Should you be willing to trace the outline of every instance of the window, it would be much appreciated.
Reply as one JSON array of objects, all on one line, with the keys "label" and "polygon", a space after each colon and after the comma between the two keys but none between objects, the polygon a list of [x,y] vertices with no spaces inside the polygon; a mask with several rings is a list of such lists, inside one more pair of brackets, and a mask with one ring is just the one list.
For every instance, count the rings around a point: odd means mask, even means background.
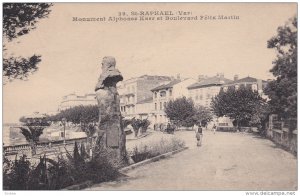
[{"label": "window", "polygon": [[160,93],[160,97],[166,97],[166,91],[161,91]]},{"label": "window", "polygon": [[172,96],[172,89],[170,89],[169,92],[169,96]]},{"label": "window", "polygon": [[157,103],[155,103],[155,110],[157,110]]},{"label": "window", "polygon": [[160,110],[162,110],[162,102],[160,102]]},{"label": "window", "polygon": [[157,98],[157,92],[154,93],[155,98]]},{"label": "window", "polygon": [[166,102],[164,102],[164,110],[166,107]]}]

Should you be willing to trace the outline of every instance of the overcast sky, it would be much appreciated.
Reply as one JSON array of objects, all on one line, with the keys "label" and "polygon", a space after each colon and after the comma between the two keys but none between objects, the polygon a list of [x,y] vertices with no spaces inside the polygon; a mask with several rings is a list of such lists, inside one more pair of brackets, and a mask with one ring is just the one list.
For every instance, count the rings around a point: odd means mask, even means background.
[{"label": "overcast sky", "polygon": [[[30,77],[28,81],[20,81],[16,80],[3,86],[3,123],[17,122],[20,116],[37,111],[41,112],[56,111],[63,95],[74,92],[81,94],[93,92],[98,77],[101,71],[100,66],[101,59],[105,56],[115,56],[117,61],[117,67],[126,79],[146,74],[151,75],[175,75],[179,72],[182,76],[196,78],[200,74],[212,76],[219,72],[223,72],[226,78],[232,79],[235,73],[241,77],[250,76],[264,79],[273,78],[269,71],[277,54],[271,49],[267,49],[267,40],[276,34],[277,27],[284,24],[289,18],[295,15],[297,10],[296,3],[285,4],[279,3],[219,4],[215,3],[209,4],[200,3],[160,4],[141,3],[137,4],[125,3],[121,4],[73,3],[56,3],[52,8],[49,18],[41,20],[38,24],[37,29],[7,45],[10,52],[16,55],[29,56],[35,54],[42,54],[42,61],[39,65],[39,70]],[[145,21],[111,23],[105,22],[74,22],[72,17],[103,17],[116,16],[119,11],[146,11],[156,10],[189,11],[194,16],[206,15],[210,16],[221,15],[232,15],[239,16],[239,20],[173,21]]]}]

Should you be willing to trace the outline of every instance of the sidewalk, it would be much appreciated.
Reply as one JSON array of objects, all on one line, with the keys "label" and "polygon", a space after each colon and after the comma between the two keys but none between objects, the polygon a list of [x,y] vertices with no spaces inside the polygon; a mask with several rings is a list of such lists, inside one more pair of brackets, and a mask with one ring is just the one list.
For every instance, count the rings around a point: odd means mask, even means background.
[{"label": "sidewalk", "polygon": [[255,135],[220,132],[213,133],[209,131],[204,131],[203,143],[202,147],[196,147],[195,133],[192,131],[175,132],[175,135],[163,134],[158,133],[149,138],[141,139],[141,143],[161,136],[168,137],[178,137],[185,140],[189,149],[172,156],[170,158],[151,163],[129,171],[126,174],[128,177],[119,181],[96,184],[85,190],[253,190],[257,191],[278,190],[297,190],[297,158],[291,154],[279,148],[272,142],[268,140],[256,137]]}]

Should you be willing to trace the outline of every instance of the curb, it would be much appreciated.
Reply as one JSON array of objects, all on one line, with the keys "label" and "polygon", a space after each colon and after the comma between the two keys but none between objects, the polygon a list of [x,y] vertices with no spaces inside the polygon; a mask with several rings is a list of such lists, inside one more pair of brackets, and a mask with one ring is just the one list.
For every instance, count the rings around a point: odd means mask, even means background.
[{"label": "curb", "polygon": [[[166,158],[174,154],[178,153],[187,149],[189,148],[187,147],[186,147],[170,152],[145,160],[120,169],[117,171],[122,172],[126,172],[133,169],[144,165],[153,162],[158,161],[158,160]],[[63,189],[61,189],[62,191],[71,190],[80,190],[89,187],[93,185],[93,182],[91,181],[87,181],[79,184],[73,185],[72,185]]]},{"label": "curb", "polygon": [[128,171],[144,165],[152,162],[158,161],[158,160],[166,158],[172,155],[180,152],[184,150],[188,149],[188,147],[183,147],[185,148],[181,148],[181,149],[166,153],[152,158],[148,159],[145,160],[129,166],[119,169],[119,172],[126,172]]},{"label": "curb", "polygon": [[80,190],[91,186],[92,184],[93,186],[93,182],[91,181],[87,181],[79,184],[72,185],[63,189],[61,189],[62,191],[67,190]]}]

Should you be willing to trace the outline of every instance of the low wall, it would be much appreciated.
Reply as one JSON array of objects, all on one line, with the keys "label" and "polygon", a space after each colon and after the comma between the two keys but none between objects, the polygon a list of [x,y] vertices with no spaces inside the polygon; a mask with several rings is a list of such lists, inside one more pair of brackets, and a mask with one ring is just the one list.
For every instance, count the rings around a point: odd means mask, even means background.
[{"label": "low wall", "polygon": [[288,150],[294,154],[297,154],[297,131],[294,131],[292,137],[290,141],[288,136],[289,134],[289,132],[287,128],[283,128],[282,130],[277,129],[269,130],[267,132],[267,137],[277,144]]},{"label": "low wall", "polygon": [[[85,144],[87,142],[87,138],[85,136],[84,138],[80,138],[72,139],[65,140],[65,144],[64,145],[64,140],[60,140],[49,142],[41,142],[37,143],[36,147],[36,151],[37,155],[42,154],[50,154],[57,151],[61,151],[60,149],[65,147],[69,150],[70,148],[70,150],[74,148],[74,143],[77,142],[80,146],[81,142]],[[31,148],[29,144],[20,144],[22,145],[4,146],[3,147],[3,148],[5,156],[14,157],[16,156],[14,155],[21,155],[25,154],[27,157],[31,157]]]}]

